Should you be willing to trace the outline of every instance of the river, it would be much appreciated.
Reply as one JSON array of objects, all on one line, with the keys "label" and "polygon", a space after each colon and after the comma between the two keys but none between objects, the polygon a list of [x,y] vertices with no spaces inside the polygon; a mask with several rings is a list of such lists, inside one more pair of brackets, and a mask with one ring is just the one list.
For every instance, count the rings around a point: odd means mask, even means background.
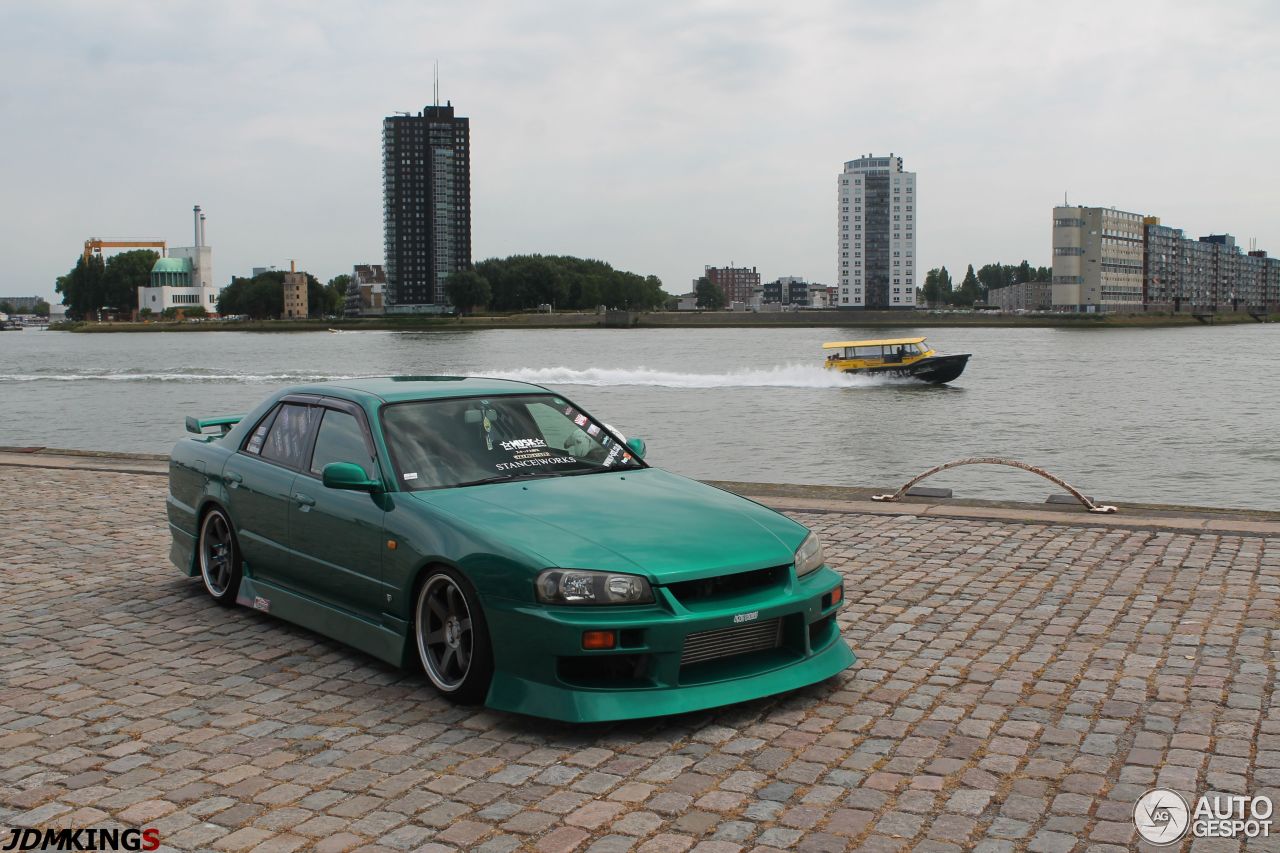
[{"label": "river", "polygon": [[[70,334],[32,330],[0,334],[0,444],[163,452],[183,436],[183,416],[243,412],[276,388],[315,379],[387,374],[473,374],[527,380],[552,387],[627,434],[646,438],[651,464],[702,479],[895,487],[930,466],[967,455],[1000,455],[1042,465],[1100,500],[1280,509],[1280,326],[1260,325],[1154,329],[962,328],[921,330],[940,351],[973,353],[966,373],[949,387],[843,376],[821,369],[823,341],[913,334],[913,329],[759,329],[503,330],[400,332]],[[952,487],[957,497],[1043,500],[1055,487],[1023,471],[983,466],[947,471],[927,484]]]}]

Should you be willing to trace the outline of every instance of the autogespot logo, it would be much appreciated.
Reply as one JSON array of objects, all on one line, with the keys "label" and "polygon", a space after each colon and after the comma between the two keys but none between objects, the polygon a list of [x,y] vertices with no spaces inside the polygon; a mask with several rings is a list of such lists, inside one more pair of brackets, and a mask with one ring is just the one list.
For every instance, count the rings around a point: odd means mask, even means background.
[{"label": "autogespot logo", "polygon": [[1154,789],[1144,794],[1137,800],[1134,810],[1134,821],[1138,832],[1144,840],[1156,845],[1169,845],[1181,840],[1188,830],[1190,823],[1190,809],[1185,799],[1177,793],[1166,789]]}]

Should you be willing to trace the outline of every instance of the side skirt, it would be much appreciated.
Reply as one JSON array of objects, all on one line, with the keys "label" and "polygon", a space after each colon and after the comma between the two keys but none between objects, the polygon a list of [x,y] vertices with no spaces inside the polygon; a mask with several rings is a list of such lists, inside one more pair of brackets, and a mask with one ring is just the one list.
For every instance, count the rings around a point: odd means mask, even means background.
[{"label": "side skirt", "polygon": [[351,646],[398,667],[404,666],[406,642],[404,633],[374,623],[263,581],[246,575],[241,581],[236,600],[238,604],[270,614]]}]

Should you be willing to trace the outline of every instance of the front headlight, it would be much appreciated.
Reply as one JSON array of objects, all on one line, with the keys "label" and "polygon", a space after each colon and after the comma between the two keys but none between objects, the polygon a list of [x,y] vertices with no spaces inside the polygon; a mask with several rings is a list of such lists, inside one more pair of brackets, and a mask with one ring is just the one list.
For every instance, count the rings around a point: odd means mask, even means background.
[{"label": "front headlight", "polygon": [[536,597],[539,602],[549,604],[581,604],[588,605],[611,604],[636,604],[651,603],[655,600],[647,579],[635,575],[576,569],[549,569],[540,573],[535,582]]},{"label": "front headlight", "polygon": [[810,532],[795,552],[793,558],[797,576],[802,576],[818,569],[826,562],[821,542],[815,534]]}]

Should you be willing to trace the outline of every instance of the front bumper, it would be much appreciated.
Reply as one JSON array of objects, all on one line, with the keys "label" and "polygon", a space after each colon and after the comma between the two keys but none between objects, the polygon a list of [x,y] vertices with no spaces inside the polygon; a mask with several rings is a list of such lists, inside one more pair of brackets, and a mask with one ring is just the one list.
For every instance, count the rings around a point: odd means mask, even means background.
[{"label": "front bumper", "polygon": [[[825,566],[800,579],[790,569],[769,587],[697,601],[682,600],[665,587],[655,587],[656,603],[637,607],[544,606],[498,598],[485,601],[496,671],[486,704],[493,708],[566,721],[591,722],[677,714],[754,699],[809,685],[840,673],[856,660],[841,636],[835,617],[844,602],[831,603],[831,591],[842,587],[843,577]],[[707,658],[709,645],[731,651],[735,636],[758,638],[777,622],[773,647]],[[585,651],[582,647],[583,631],[615,631],[619,646],[609,651]],[[701,654],[686,652],[686,639],[697,634],[689,649],[697,645]]]}]

